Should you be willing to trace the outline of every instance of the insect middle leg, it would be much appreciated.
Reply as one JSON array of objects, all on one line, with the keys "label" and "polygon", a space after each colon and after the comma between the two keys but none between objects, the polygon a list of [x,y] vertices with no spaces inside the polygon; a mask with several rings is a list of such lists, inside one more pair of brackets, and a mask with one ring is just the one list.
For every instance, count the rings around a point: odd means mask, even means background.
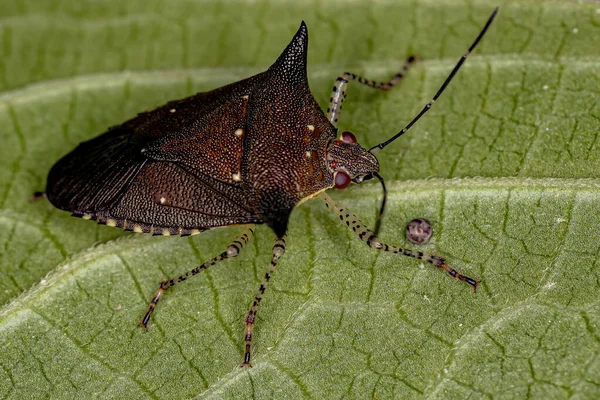
[{"label": "insect middle leg", "polygon": [[439,269],[443,270],[451,277],[469,284],[475,292],[480,281],[475,280],[458,272],[454,268],[447,264],[444,258],[438,256],[417,251],[398,247],[386,244],[381,242],[372,231],[365,226],[356,215],[351,213],[340,204],[335,202],[326,193],[321,193],[319,196],[325,203],[328,209],[338,216],[342,222],[346,223],[347,226],[352,229],[357,236],[370,247],[383,251],[390,252],[422,260],[427,262]]},{"label": "insect middle leg", "polygon": [[251,307],[245,319],[245,334],[244,338],[245,342],[245,351],[243,361],[240,367],[248,366],[252,366],[250,362],[251,358],[251,347],[253,327],[256,321],[256,317],[259,306],[268,284],[274,273],[279,259],[285,253],[285,244],[286,234],[282,237],[276,239],[272,251],[272,258],[269,270],[265,275],[263,280],[255,296]]},{"label": "insect middle leg", "polygon": [[197,267],[175,278],[161,282],[159,287],[151,301],[147,311],[138,326],[146,328],[152,314],[158,302],[166,290],[175,285],[182,282],[191,277],[223,260],[238,256],[242,248],[246,245],[253,235],[254,231],[254,224],[247,224],[238,237],[227,247],[226,251]]},{"label": "insect middle leg", "polygon": [[405,62],[401,71],[399,71],[389,82],[378,82],[372,81],[348,72],[343,73],[340,77],[338,77],[333,87],[329,105],[327,112],[327,117],[332,124],[336,127],[339,117],[346,96],[346,88],[349,81],[356,81],[362,84],[378,89],[385,90],[389,90],[395,86],[405,74],[411,65],[419,59],[411,55]]}]

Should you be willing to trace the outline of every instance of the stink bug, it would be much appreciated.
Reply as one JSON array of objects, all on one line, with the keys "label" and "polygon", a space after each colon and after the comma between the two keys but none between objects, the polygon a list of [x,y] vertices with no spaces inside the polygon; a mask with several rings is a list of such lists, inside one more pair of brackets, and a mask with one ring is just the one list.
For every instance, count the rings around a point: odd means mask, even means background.
[{"label": "stink bug", "polygon": [[[245,351],[242,365],[250,365],[252,332],[260,302],[280,258],[283,254],[289,217],[294,207],[306,199],[318,197],[371,248],[412,257],[428,262],[476,289],[478,282],[457,272],[441,257],[384,244],[376,236],[384,209],[386,196],[385,184],[379,173],[379,163],[374,154],[396,140],[429,110],[486,32],[497,13],[496,8],[472,45],[459,61],[434,97],[406,127],[386,141],[367,151],[357,143],[353,133],[343,132],[338,137],[336,126],[348,83],[352,81],[383,90],[389,90],[400,80],[416,58],[410,57],[391,81],[382,84],[345,72],[335,82],[327,114],[323,113],[309,90],[307,79],[308,32],[304,22],[280,56],[267,71],[220,88],[169,103],[152,111],[144,113],[79,146],[55,164],[49,173],[46,194],[52,204],[79,217],[128,230],[159,235],[192,235],[211,228],[242,224],[243,231],[221,254],[178,277],[162,282],[139,326],[146,327],[158,302],[166,290],[224,259],[236,257],[252,236],[254,224],[269,224],[276,236],[270,267],[245,319]],[[330,198],[325,192],[329,188],[345,188],[352,182],[358,184],[375,177],[381,182],[384,194],[376,229],[372,232],[356,216]]]}]

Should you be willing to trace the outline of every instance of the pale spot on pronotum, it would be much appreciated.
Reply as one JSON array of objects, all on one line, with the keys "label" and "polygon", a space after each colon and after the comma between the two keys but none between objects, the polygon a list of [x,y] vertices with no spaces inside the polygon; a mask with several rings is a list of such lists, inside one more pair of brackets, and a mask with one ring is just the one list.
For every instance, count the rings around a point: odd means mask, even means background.
[{"label": "pale spot on pronotum", "polygon": [[167,201],[168,200],[164,197],[162,197],[161,196],[160,201],[161,204],[165,204]]},{"label": "pale spot on pronotum", "polygon": [[315,128],[314,125],[307,125],[308,130],[312,132],[313,132]]},{"label": "pale spot on pronotum", "polygon": [[116,227],[117,223],[118,222],[114,219],[107,219],[106,221],[106,225],[112,227]]},{"label": "pale spot on pronotum", "polygon": [[139,225],[134,225],[133,231],[137,233],[142,233],[143,231],[142,227]]},{"label": "pale spot on pronotum", "polygon": [[306,151],[305,154],[306,158],[311,158],[312,154],[312,152],[310,151]]},{"label": "pale spot on pronotum", "polygon": [[236,136],[241,137],[243,135],[244,131],[244,130],[240,128],[241,129],[237,129],[234,133]]},{"label": "pale spot on pronotum", "polygon": [[241,179],[241,175],[240,173],[236,173],[232,175],[232,177],[233,181],[238,182],[239,182],[243,179]]},{"label": "pale spot on pronotum", "polygon": [[174,113],[177,111],[175,110],[177,109],[173,108],[169,110],[170,113]]},{"label": "pale spot on pronotum", "polygon": [[196,235],[201,233],[202,232],[198,229],[193,229],[190,231],[190,235]]},{"label": "pale spot on pronotum", "polygon": [[241,97],[242,99],[247,100],[248,100],[249,96],[247,95],[245,95]]},{"label": "pale spot on pronotum", "polygon": [[148,150],[146,148],[142,148],[140,151],[142,154],[146,152]]},{"label": "pale spot on pronotum", "polygon": [[163,236],[169,236],[171,235],[169,230],[167,229],[163,229],[162,232],[161,232]]}]

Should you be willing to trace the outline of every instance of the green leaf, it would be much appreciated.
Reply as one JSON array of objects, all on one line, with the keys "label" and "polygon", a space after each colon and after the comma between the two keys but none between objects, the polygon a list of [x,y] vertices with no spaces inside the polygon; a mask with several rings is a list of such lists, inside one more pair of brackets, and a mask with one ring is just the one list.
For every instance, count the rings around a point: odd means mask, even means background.
[{"label": "green leaf", "polygon": [[[269,263],[273,233],[262,226],[242,254],[168,291],[158,307],[148,332],[136,327],[160,281],[181,274],[224,250],[240,228],[225,228],[189,238],[140,236],[70,217],[44,200],[27,202],[33,191],[43,190],[49,167],[78,143],[165,101],[223,85],[265,69],[278,56],[303,18],[310,28],[310,85],[322,107],[326,107],[332,82],[345,69],[377,80],[392,76],[410,53],[423,57],[397,88],[385,94],[351,84],[339,128],[352,130],[367,148],[396,133],[428,101],[480,29],[496,3],[487,0],[434,2],[423,1],[337,2],[163,1],[0,1],[0,247],[0,395],[4,398],[284,398],[467,398],[555,398],[600,396],[600,82],[599,61],[600,7],[572,2],[504,2],[495,24],[436,105],[406,136],[378,156],[390,193],[380,239],[406,247],[403,230],[417,216],[433,222],[433,240],[417,250],[443,255],[457,269],[483,282],[476,294],[433,268],[406,257],[380,253],[366,247],[317,200],[305,203],[293,212],[287,248],[261,306],[254,336],[254,368],[239,368],[243,349],[243,317]],[[381,194],[380,186],[371,183],[332,194],[373,227]]]}]

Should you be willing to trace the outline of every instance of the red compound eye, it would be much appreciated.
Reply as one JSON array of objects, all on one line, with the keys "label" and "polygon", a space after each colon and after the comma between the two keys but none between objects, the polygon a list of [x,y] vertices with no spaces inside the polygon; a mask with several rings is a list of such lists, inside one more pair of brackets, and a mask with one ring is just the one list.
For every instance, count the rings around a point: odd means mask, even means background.
[{"label": "red compound eye", "polygon": [[356,139],[355,135],[351,132],[347,131],[344,131],[341,135],[340,139],[344,142],[349,143],[356,143]]},{"label": "red compound eye", "polygon": [[335,176],[334,181],[334,186],[338,189],[343,189],[349,186],[349,185],[351,181],[350,177],[346,172],[342,171],[338,171]]}]

